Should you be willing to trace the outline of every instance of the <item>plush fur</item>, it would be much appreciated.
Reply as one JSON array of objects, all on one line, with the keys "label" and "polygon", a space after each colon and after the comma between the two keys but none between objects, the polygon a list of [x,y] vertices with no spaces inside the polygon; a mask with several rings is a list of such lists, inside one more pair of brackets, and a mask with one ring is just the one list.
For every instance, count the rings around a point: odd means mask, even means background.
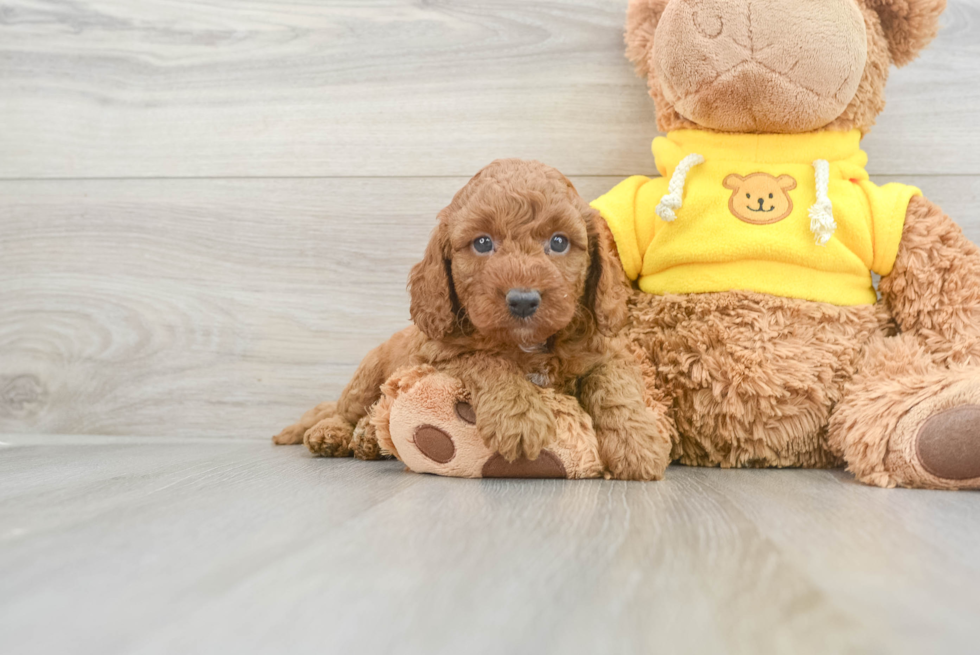
[{"label": "plush fur", "polygon": [[630,301],[632,317],[627,333],[638,356],[647,361],[644,372],[648,386],[675,420],[673,458],[683,464],[733,467],[792,466],[827,467],[842,462],[826,442],[826,427],[832,408],[841,400],[845,383],[853,374],[864,343],[884,327],[888,318],[874,305],[843,307],[748,292],[657,296],[637,292]]},{"label": "plush fur", "polygon": [[906,219],[901,246],[892,273],[881,280],[880,290],[884,304],[903,331],[914,335],[922,342],[936,365],[945,366],[963,364],[980,367],[980,249],[966,238],[959,227],[934,204],[923,198],[912,198]]},{"label": "plush fur", "polygon": [[[875,485],[952,489],[980,487],[980,478],[954,479],[937,476],[917,445],[934,417],[980,405],[980,251],[932,202],[915,197],[908,208],[899,254],[892,272],[879,283],[882,302],[875,306],[843,307],[743,292],[658,297],[635,292],[629,302],[630,316],[627,332],[646,381],[649,403],[674,426],[672,458],[683,464],[725,466],[847,466],[861,481]],[[944,0],[835,0],[826,4],[845,25],[847,12],[857,12],[863,21],[864,39],[845,38],[847,51],[863,44],[863,68],[854,92],[848,90],[850,72],[813,29],[815,22],[797,14],[798,0],[631,0],[626,28],[627,55],[648,85],[658,111],[658,126],[665,131],[681,128],[787,133],[819,129],[868,131],[883,108],[888,66],[908,64],[935,35]],[[760,43],[785,58],[780,73],[789,86],[753,100],[722,102],[682,100],[697,116],[681,114],[677,100],[700,90],[683,88],[682,76],[693,76],[704,84],[727,75],[741,75],[740,82],[755,89],[773,88],[766,66],[744,66],[732,72],[745,57],[756,60]],[[980,424],[969,424],[976,412],[959,413],[957,455],[980,464]],[[792,92],[793,88],[824,88],[839,81],[838,114],[829,117],[825,93]],[[942,443],[943,434],[933,434],[931,444]],[[820,71],[820,62],[828,62],[830,73]],[[833,79],[814,79],[828,73]]]},{"label": "plush fur", "polygon": [[[379,457],[376,428],[368,418],[386,379],[403,366],[428,364],[461,382],[468,392],[476,415],[476,429],[487,447],[512,461],[524,456],[533,461],[556,436],[556,418],[536,384],[576,397],[591,419],[603,464],[613,477],[649,480],[661,477],[669,459],[669,437],[658,426],[659,417],[645,406],[642,376],[621,340],[612,337],[625,320],[628,289],[606,225],[559,172],[538,162],[501,159],[479,172],[441,213],[423,260],[412,269],[409,282],[413,325],[368,354],[336,404],[320,404],[275,438],[277,444],[305,442],[314,455]],[[511,289],[537,289],[540,293],[540,306],[530,318],[516,319],[509,310],[505,296]],[[564,235],[570,244],[564,253],[550,250],[554,234]],[[492,252],[478,253],[474,242],[485,235],[493,240]]]}]

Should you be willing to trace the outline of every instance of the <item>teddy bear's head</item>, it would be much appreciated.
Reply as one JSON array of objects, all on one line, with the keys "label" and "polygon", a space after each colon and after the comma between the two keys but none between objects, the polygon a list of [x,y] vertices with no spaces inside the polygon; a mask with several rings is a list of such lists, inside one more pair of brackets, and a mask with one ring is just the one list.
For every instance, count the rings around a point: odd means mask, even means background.
[{"label": "teddy bear's head", "polygon": [[646,78],[657,107],[659,129],[699,128],[733,132],[798,133],[821,129],[847,130],[857,128],[866,133],[884,106],[884,88],[890,64],[901,66],[911,61],[934,38],[946,0],[630,0],[626,30],[627,53],[639,75]]}]

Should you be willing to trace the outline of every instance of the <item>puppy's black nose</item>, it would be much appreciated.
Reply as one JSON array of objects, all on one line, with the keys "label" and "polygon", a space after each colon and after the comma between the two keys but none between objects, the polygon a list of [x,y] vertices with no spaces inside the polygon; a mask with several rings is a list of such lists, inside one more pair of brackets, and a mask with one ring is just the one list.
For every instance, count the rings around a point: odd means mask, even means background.
[{"label": "puppy's black nose", "polygon": [[512,315],[517,318],[527,318],[533,315],[538,309],[540,302],[540,293],[536,290],[511,289],[507,294],[506,298],[509,310]]}]

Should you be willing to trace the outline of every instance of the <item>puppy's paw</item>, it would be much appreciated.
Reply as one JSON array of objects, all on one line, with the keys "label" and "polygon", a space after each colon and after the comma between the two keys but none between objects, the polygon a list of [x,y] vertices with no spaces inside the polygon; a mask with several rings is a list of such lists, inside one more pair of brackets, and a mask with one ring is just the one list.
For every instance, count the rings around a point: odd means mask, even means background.
[{"label": "puppy's paw", "polygon": [[634,481],[657,481],[662,479],[668,463],[666,459],[651,457],[645,454],[635,454],[626,459],[617,461],[610,461],[606,463],[609,475],[612,479]]},{"label": "puppy's paw", "polygon": [[308,430],[304,436],[304,442],[313,455],[323,457],[346,457],[351,456],[351,443],[353,436],[354,427],[338,416],[332,416],[321,421]]},{"label": "puppy's paw", "polygon": [[479,420],[477,426],[488,448],[499,453],[508,461],[512,462],[522,457],[532,460],[536,460],[544,447],[555,437],[556,425],[554,414],[543,406],[532,405],[526,412],[507,416],[493,415],[491,411],[486,412],[487,420]]},{"label": "puppy's paw", "polygon": [[386,455],[382,453],[377,437],[375,426],[372,424],[370,415],[364,417],[358,422],[353,431],[350,447],[355,458],[362,460],[371,460],[390,459],[391,455]]},{"label": "puppy's paw", "polygon": [[326,418],[336,415],[336,402],[328,401],[319,404],[304,413],[299,421],[283,430],[273,438],[273,444],[278,445],[296,445],[304,443],[304,435],[310,428]]},{"label": "puppy's paw", "polygon": [[670,461],[671,443],[666,431],[660,428],[653,412],[643,409],[622,420],[622,429],[598,428],[596,432],[607,470],[615,480],[653,481],[662,479]]}]

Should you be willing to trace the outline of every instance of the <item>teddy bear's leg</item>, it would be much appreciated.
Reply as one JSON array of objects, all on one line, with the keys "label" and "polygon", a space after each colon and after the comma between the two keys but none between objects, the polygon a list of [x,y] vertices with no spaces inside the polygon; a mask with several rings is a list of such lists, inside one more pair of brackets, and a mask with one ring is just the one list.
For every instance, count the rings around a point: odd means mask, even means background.
[{"label": "teddy bear's leg", "polygon": [[386,452],[395,455],[412,471],[455,477],[480,477],[483,465],[492,454],[477,434],[473,410],[462,384],[456,378],[437,372],[432,366],[412,366],[397,371],[382,386],[382,396],[375,408],[372,420],[380,446]]},{"label": "teddy bear's leg", "polygon": [[882,487],[898,486],[943,489],[980,488],[980,368],[972,366],[941,367],[935,364],[930,353],[913,335],[903,334],[896,337],[875,337],[864,354],[857,373],[845,388],[843,397],[832,413],[828,429],[830,448],[843,455],[848,467],[861,482]]},{"label": "teddy bear's leg", "polygon": [[599,477],[603,472],[590,420],[574,399],[542,389],[542,401],[554,412],[558,433],[534,461],[522,457],[510,462],[486,446],[476,427],[476,414],[467,391],[459,379],[428,366],[416,366],[398,370],[382,387],[382,397],[374,410],[372,421],[381,449],[400,458],[412,471],[455,477],[495,477],[570,478]]}]

